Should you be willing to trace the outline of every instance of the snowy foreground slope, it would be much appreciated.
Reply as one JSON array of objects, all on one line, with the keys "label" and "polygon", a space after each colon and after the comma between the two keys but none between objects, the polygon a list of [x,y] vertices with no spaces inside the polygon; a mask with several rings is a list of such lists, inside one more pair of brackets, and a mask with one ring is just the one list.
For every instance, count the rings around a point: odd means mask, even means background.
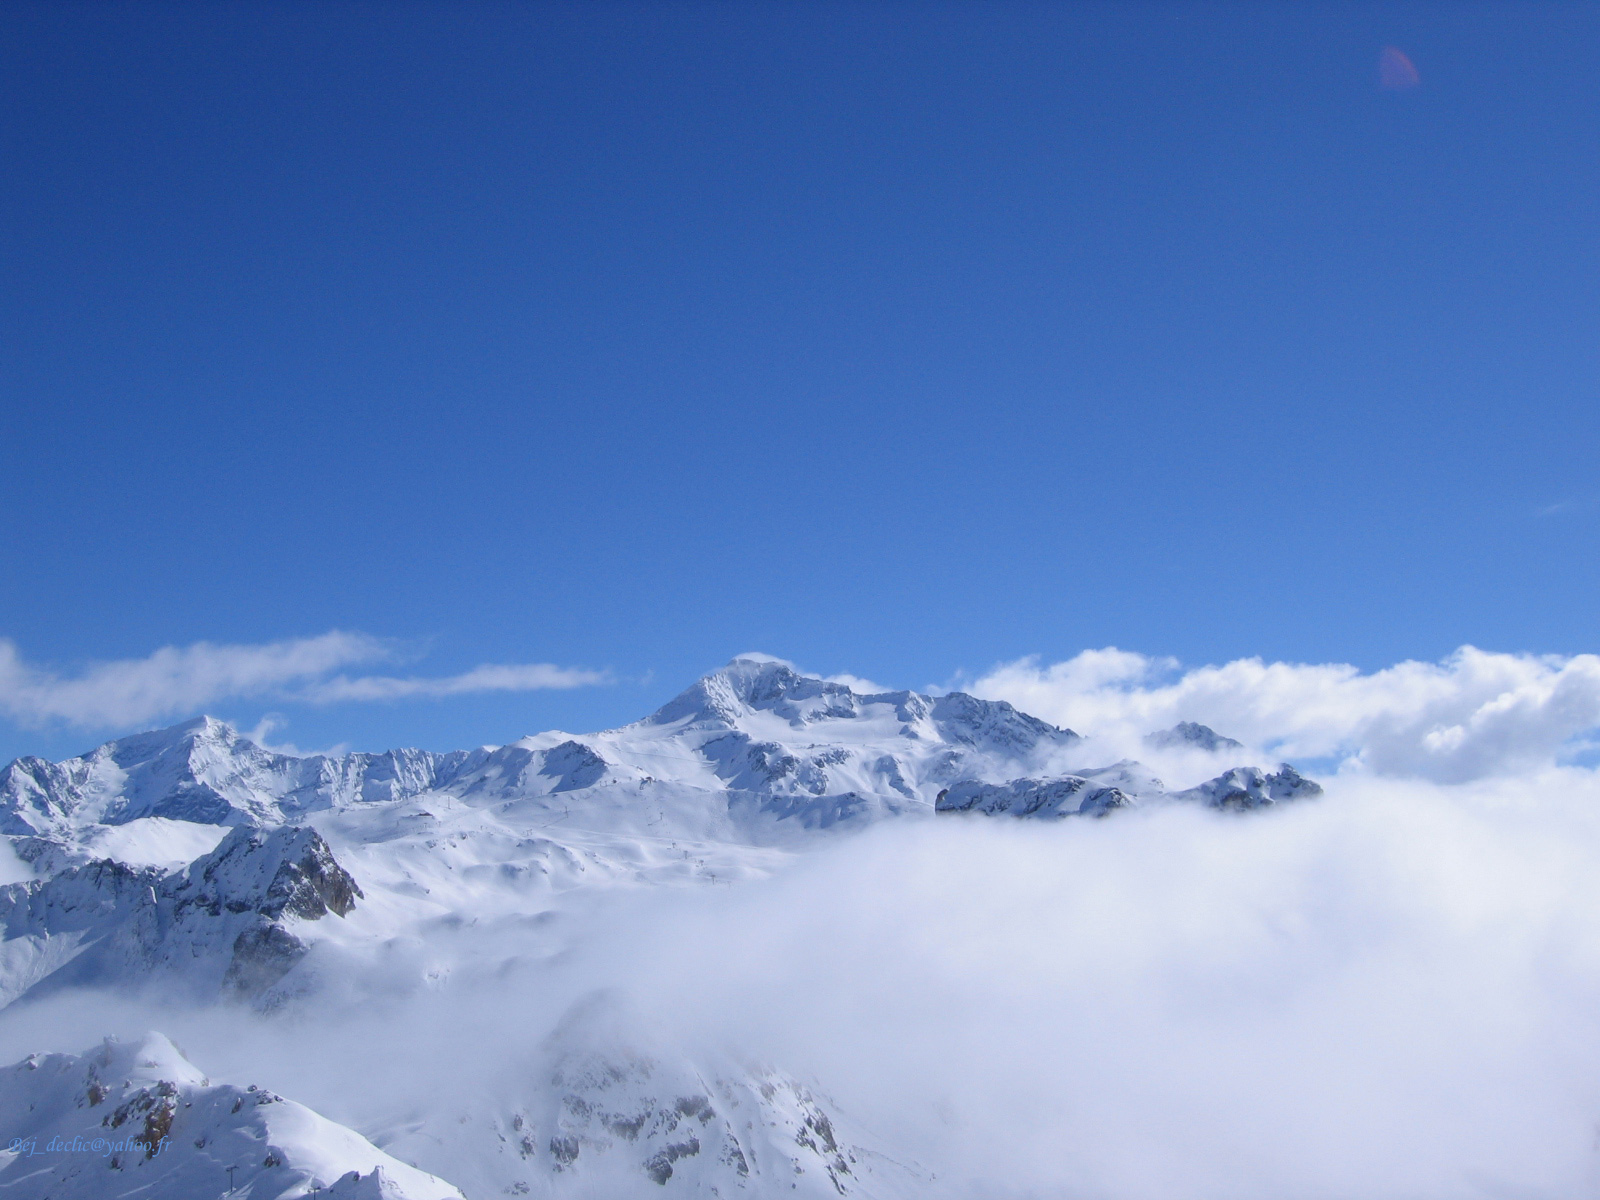
[{"label": "snowy foreground slope", "polygon": [[[706,677],[642,722],[593,735],[547,733],[480,750],[295,757],[267,751],[212,718],[118,740],[64,764],[21,758],[0,774],[0,830],[35,877],[0,888],[0,1006],[39,1003],[70,988],[112,988],[204,1005],[237,1005],[291,1019],[542,969],[571,954],[580,915],[657,889],[731,884],[768,875],[807,849],[883,820],[1086,819],[1153,804],[1254,810],[1320,791],[1288,767],[1271,772],[1218,759],[1215,779],[1174,792],[1138,763],[1098,761],[1094,742],[999,704],[964,695],[860,694],[768,659],[742,658]],[[169,1114],[172,1140],[158,1155],[91,1162],[83,1154],[13,1156],[0,1166],[0,1195],[216,1197],[231,1165],[238,1196],[338,1195],[406,1197],[516,1195],[921,1195],[933,1185],[931,1172],[880,1144],[811,1083],[729,1049],[693,1050],[662,1041],[624,998],[582,997],[546,1035],[538,1052],[466,1101],[396,1113],[365,1131],[389,1151],[296,1105],[210,1086],[165,1042],[29,1060],[5,1074],[5,1137],[111,1137],[100,1113]],[[1199,726],[1182,726],[1155,739],[1225,756],[1238,745]]]},{"label": "snowy foreground slope", "polygon": [[461,1200],[457,1188],[385,1154],[361,1136],[267,1090],[211,1083],[161,1034],[151,1034],[138,1044],[107,1043],[86,1055],[38,1054],[0,1071],[0,1123],[6,1131],[6,1148],[0,1149],[0,1197],[60,1200],[98,1200],[111,1196],[210,1197],[228,1183],[230,1165],[237,1194],[264,1200],[303,1196],[314,1186],[332,1200]]}]

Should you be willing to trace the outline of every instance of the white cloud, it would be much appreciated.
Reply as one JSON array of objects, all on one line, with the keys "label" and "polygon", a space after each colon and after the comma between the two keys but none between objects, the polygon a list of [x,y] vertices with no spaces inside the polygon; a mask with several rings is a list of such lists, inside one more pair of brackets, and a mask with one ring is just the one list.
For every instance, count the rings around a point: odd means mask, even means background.
[{"label": "white cloud", "polygon": [[57,720],[85,727],[128,727],[176,715],[191,714],[218,702],[268,696],[311,703],[449,696],[475,692],[566,688],[606,682],[604,673],[544,664],[483,665],[460,675],[438,678],[332,675],[343,668],[394,659],[394,650],[383,642],[363,633],[333,631],[319,636],[252,645],[200,642],[184,647],[164,647],[144,658],[95,663],[74,677],[24,663],[14,643],[0,638],[0,712],[22,724],[35,725]]},{"label": "white cloud", "polygon": [[606,673],[585,669],[560,667],[550,664],[490,664],[455,676],[436,678],[370,676],[354,678],[342,676],[320,682],[307,689],[307,698],[317,702],[353,700],[383,700],[413,697],[439,697],[486,691],[516,691],[571,688],[608,682]]},{"label": "white cloud", "polygon": [[840,673],[823,677],[826,681],[845,685],[859,695],[869,695],[880,694],[892,690],[866,678],[847,673]]},{"label": "white cloud", "polygon": [[[492,891],[453,890],[463,921],[426,920],[416,936],[385,942],[384,961],[323,959],[328,987],[301,1021],[241,1009],[143,1011],[123,992],[99,1005],[73,994],[0,1014],[0,1063],[40,1049],[85,1047],[105,1032],[164,1028],[219,1076],[257,1082],[367,1129],[432,1114],[432,1131],[511,1112],[545,1093],[542,1044],[574,999],[601,991],[630,995],[649,1022],[629,1031],[645,1052],[723,1048],[812,1080],[875,1147],[920,1163],[939,1177],[918,1195],[949,1200],[1097,1197],[1124,1200],[1440,1200],[1593,1196],[1600,1043],[1593,1035],[1600,958],[1600,776],[1563,771],[1452,787],[1367,777],[1332,780],[1326,800],[1235,820],[1189,807],[1144,809],[1097,822],[891,821],[787,860],[772,876],[727,887],[628,887],[568,908],[544,891],[525,897],[541,912],[560,912],[567,951],[551,955],[551,924],[493,917]],[[457,1181],[471,1173],[469,1134],[438,1140],[415,1139],[419,1165]],[[657,1187],[636,1172],[632,1184],[590,1194],[641,1198]]]},{"label": "white cloud", "polygon": [[350,745],[344,742],[322,747],[303,747],[286,740],[280,741],[274,735],[288,725],[287,719],[280,713],[269,713],[262,716],[253,729],[244,732],[245,739],[270,752],[300,758],[319,756],[328,757],[337,757],[349,752]]},{"label": "white cloud", "polygon": [[1600,655],[1542,656],[1486,652],[1466,645],[1440,663],[1409,661],[1367,674],[1347,664],[1298,664],[1247,659],[1180,672],[1174,659],[1156,659],[1111,648],[1090,651],[1047,667],[1033,657],[998,666],[970,687],[977,696],[1008,701],[1023,710],[1123,746],[1135,746],[1140,734],[1184,720],[1200,721],[1259,750],[1285,757],[1339,757],[1351,769],[1456,782],[1552,764],[1600,724]]}]

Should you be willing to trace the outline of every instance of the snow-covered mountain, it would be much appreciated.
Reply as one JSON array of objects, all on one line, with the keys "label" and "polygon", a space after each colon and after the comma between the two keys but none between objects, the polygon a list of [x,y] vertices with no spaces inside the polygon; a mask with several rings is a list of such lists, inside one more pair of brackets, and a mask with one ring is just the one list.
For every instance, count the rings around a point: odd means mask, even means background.
[{"label": "snow-covered mountain", "polygon": [[66,869],[48,879],[0,887],[0,926],[6,933],[0,948],[0,1004],[74,985],[137,984],[178,963],[187,968],[180,982],[208,993],[255,999],[276,983],[308,950],[296,931],[328,915],[343,918],[362,893],[313,828],[282,826],[268,830],[234,827],[218,847],[175,875],[105,859]]},{"label": "snow-covered mountain", "polygon": [[372,1136],[400,1159],[453,1163],[452,1178],[471,1196],[545,1194],[626,1196],[639,1191],[710,1195],[780,1195],[817,1199],[842,1196],[890,1200],[927,1195],[933,1176],[918,1164],[884,1152],[875,1136],[816,1089],[771,1064],[663,1043],[640,1013],[615,994],[586,995],[570,1008],[531,1058],[507,1064],[465,1112],[399,1114]]},{"label": "snow-covered mountain", "polygon": [[[1273,775],[1245,766],[1176,794],[1138,763],[1093,764],[1094,742],[1001,704],[958,693],[934,697],[907,691],[862,694],[773,660],[746,656],[703,678],[641,722],[594,734],[543,733],[503,746],[441,753],[413,750],[299,758],[266,750],[211,717],[121,739],[63,763],[18,759],[0,775],[0,828],[38,878],[0,888],[0,1005],[67,986],[178,973],[189,991],[273,1003],[313,985],[305,961],[315,945],[334,956],[391,935],[394,924],[469,911],[477,922],[516,917],[534,898],[597,884],[726,881],[759,873],[816,839],[885,819],[961,813],[1051,818],[1104,815],[1142,803],[1191,802],[1219,808],[1254,808],[1317,793],[1288,767]],[[380,918],[357,910],[363,887],[382,897]],[[1210,730],[1179,726],[1186,743]]]},{"label": "snow-covered mountain", "polygon": [[[585,827],[641,830],[646,827],[747,841],[784,841],[795,832],[933,810],[939,793],[957,785],[996,785],[1092,772],[1093,743],[1000,703],[955,692],[936,697],[905,691],[860,695],[845,685],[803,675],[777,660],[745,656],[700,680],[649,717],[625,727],[588,735],[541,733],[504,746],[440,753],[412,750],[298,758],[265,750],[212,717],[121,739],[63,763],[21,758],[0,773],[0,827],[27,860],[76,848],[87,861],[106,828],[159,820],[214,826],[286,824],[320,815],[439,794],[481,807],[510,804],[570,818],[577,810]],[[1203,727],[1186,725],[1160,735],[1215,750],[1238,747]],[[1160,781],[1144,772],[1129,795],[1152,800],[1164,794]]]},{"label": "snow-covered mountain", "polygon": [[[210,717],[117,740],[63,764],[20,758],[0,774],[0,830],[35,877],[0,888],[0,1005],[37,1003],[71,988],[144,989],[202,1004],[243,1003],[260,1012],[308,1013],[335,991],[347,1007],[540,969],[580,945],[574,915],[654,889],[726,884],[767,876],[810,848],[886,820],[1104,817],[1140,805],[1183,804],[1247,810],[1313,795],[1320,789],[1287,766],[1272,774],[1248,765],[1176,793],[1138,762],[1101,760],[1093,741],[1000,704],[963,694],[863,693],[754,655],[732,661],[636,724],[583,736],[554,731],[475,750],[296,757],[267,750]],[[640,1188],[722,1195],[925,1195],[927,1179],[824,1100],[821,1088],[725,1049],[692,1051],[582,1004],[549,1033],[539,1060],[523,1062],[470,1114],[408,1113],[366,1131],[385,1148],[481,1195],[629,1195]],[[126,1165],[81,1195],[134,1198],[154,1168]],[[376,1189],[393,1197],[435,1194],[350,1162],[363,1178],[316,1186]],[[212,1112],[202,1084],[161,1077],[177,1092],[144,1091]],[[23,1176],[14,1162],[0,1171],[0,1195]],[[87,1058],[49,1070],[89,1078]]]},{"label": "snow-covered mountain", "polygon": [[27,756],[14,761],[0,775],[0,832],[13,836],[65,840],[88,824],[119,825],[150,817],[213,825],[280,823],[305,813],[356,803],[398,799],[448,784],[463,767],[487,756],[485,751],[438,754],[415,750],[397,750],[382,754],[294,757],[265,750],[214,718],[202,717],[174,727],[119,739],[61,764]]},{"label": "snow-covered mountain", "polygon": [[1212,753],[1224,751],[1235,752],[1244,750],[1243,744],[1235,739],[1221,735],[1208,726],[1194,722],[1181,722],[1171,728],[1150,733],[1143,739],[1152,749],[1193,748]]},{"label": "snow-covered mountain", "polygon": [[1321,785],[1302,776],[1291,766],[1283,763],[1277,772],[1268,772],[1256,767],[1235,768],[1214,779],[1175,794],[1176,799],[1199,802],[1209,807],[1238,811],[1262,808],[1285,802],[1310,798],[1323,794]]},{"label": "snow-covered mountain", "polygon": [[256,1087],[212,1083],[163,1035],[152,1033],[136,1044],[109,1041],[90,1053],[35,1055],[0,1071],[0,1124],[7,1136],[0,1153],[0,1198],[26,1200],[108,1200],[115,1197],[159,1197],[163,1200],[214,1200],[219,1195],[285,1200],[316,1193],[320,1200],[463,1200],[457,1188],[378,1149],[362,1136],[297,1103]]},{"label": "snow-covered mountain", "polygon": [[[592,735],[538,734],[505,746],[438,754],[418,750],[297,758],[264,750],[212,717],[115,741],[62,764],[19,758],[0,775],[0,832],[24,839],[24,855],[41,852],[31,838],[57,844],[74,842],[85,828],[157,818],[216,825],[285,823],[323,812],[441,792],[479,803],[517,799],[568,812],[581,792],[587,820],[626,823],[654,802],[676,809],[674,817],[724,832],[775,817],[813,828],[929,807],[938,788],[964,778],[1000,779],[1050,767],[1082,740],[1007,705],[956,693],[934,698],[907,691],[860,696],[843,685],[803,675],[776,661],[742,657],[702,679],[652,715],[632,725]],[[704,812],[686,813],[697,799]]]}]

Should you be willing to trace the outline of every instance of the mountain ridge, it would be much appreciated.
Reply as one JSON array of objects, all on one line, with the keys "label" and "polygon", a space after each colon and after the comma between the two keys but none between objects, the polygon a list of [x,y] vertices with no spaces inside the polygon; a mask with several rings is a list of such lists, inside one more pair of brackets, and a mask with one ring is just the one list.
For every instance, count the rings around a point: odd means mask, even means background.
[{"label": "mountain ridge", "polygon": [[[986,701],[957,692],[935,698],[908,691],[860,695],[846,686],[802,674],[780,661],[742,657],[699,679],[655,712],[631,724],[583,736],[549,730],[500,746],[442,752],[404,748],[375,753],[297,756],[263,748],[217,718],[201,717],[164,729],[130,735],[58,764],[24,756],[0,770],[0,834],[61,841],[81,824],[121,824],[147,817],[226,825],[279,823],[329,809],[403,799],[447,788],[477,796],[544,795],[614,783],[670,782],[708,790],[786,797],[776,808],[784,815],[804,815],[806,797],[849,796],[846,811],[894,811],[906,801],[932,803],[930,784],[966,770],[993,773],[994,763],[1068,749],[1083,739],[997,701]],[[811,814],[826,822],[824,804]]]},{"label": "mountain ridge", "polygon": [[[1178,793],[1137,761],[1098,759],[1094,741],[998,702],[959,693],[861,692],[764,657],[743,656],[698,680],[638,722],[585,735],[553,730],[474,750],[287,756],[208,716],[115,740],[61,764],[23,757],[0,771],[0,835],[31,868],[34,877],[0,887],[0,1006],[38,1004],[75,987],[313,1018],[328,1005],[363,1013],[369,1003],[526,977],[573,956],[596,904],[653,904],[651,889],[705,888],[770,877],[817,844],[884,821],[1077,820],[1164,804],[1240,812],[1306,798],[1321,790],[1292,770],[1240,766]],[[269,1129],[249,1125],[251,1194],[297,1197],[314,1185],[351,1200],[449,1197],[469,1182],[475,1195],[749,1195],[851,1195],[882,1200],[937,1194],[932,1177],[853,1123],[820,1086],[731,1048],[677,1046],[636,1004],[579,1004],[555,1025],[538,1053],[497,1064],[500,1082],[468,1113],[427,1106],[370,1114],[366,1129],[325,1134],[361,1157],[380,1144],[403,1160],[377,1173],[346,1156],[322,1169],[307,1149],[268,1153]],[[213,1200],[216,1170],[202,1133],[177,1144],[167,1161],[174,1200]],[[220,1122],[215,1136],[246,1137],[198,1084],[165,1077],[117,1098],[148,1116],[176,1096]],[[61,1174],[61,1195],[134,1200],[154,1168],[129,1162],[99,1190]],[[0,1162],[0,1195],[29,1195],[33,1177]],[[420,1179],[396,1173],[408,1160],[433,1173]],[[76,1109],[61,1130],[86,1124]]]},{"label": "mountain ridge", "polygon": [[[702,836],[761,837],[756,828],[790,820],[809,830],[935,809],[940,795],[955,786],[997,787],[1019,781],[1087,777],[1104,768],[1082,761],[1094,743],[1000,702],[953,691],[934,697],[911,691],[857,693],[850,686],[801,673],[783,660],[743,655],[697,680],[651,714],[630,724],[586,735],[547,730],[503,745],[439,752],[413,749],[297,756],[261,747],[226,723],[209,716],[120,738],[60,764],[23,756],[0,770],[0,834],[9,835],[25,858],[72,842],[85,827],[117,826],[154,818],[204,825],[270,825],[304,821],[322,813],[445,793],[479,805],[513,801],[570,814],[572,800],[583,799],[591,818],[627,826],[619,791],[632,789],[640,813],[653,802]],[[1239,745],[1191,722],[1158,735],[1225,752]],[[1165,785],[1146,771],[1112,808],[1162,797]]]}]

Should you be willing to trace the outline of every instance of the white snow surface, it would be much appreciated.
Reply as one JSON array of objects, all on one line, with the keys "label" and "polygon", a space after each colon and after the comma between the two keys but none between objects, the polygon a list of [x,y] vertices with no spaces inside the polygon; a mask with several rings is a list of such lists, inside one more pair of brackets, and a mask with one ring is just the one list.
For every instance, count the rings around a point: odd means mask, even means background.
[{"label": "white snow surface", "polygon": [[106,1200],[110,1197],[149,1197],[164,1200],[213,1200],[220,1195],[258,1200],[290,1200],[312,1194],[344,1200],[462,1200],[457,1188],[384,1153],[362,1136],[268,1090],[211,1082],[163,1035],[152,1032],[137,1043],[107,1042],[90,1053],[35,1055],[0,1071],[0,1126],[7,1134],[0,1152],[0,1197],[36,1200]]},{"label": "white snow surface", "polygon": [[176,871],[215,849],[227,832],[226,827],[161,817],[145,817],[114,825],[95,824],[84,829],[76,841],[76,851],[87,861],[108,858],[132,867],[157,867],[168,872]]}]

